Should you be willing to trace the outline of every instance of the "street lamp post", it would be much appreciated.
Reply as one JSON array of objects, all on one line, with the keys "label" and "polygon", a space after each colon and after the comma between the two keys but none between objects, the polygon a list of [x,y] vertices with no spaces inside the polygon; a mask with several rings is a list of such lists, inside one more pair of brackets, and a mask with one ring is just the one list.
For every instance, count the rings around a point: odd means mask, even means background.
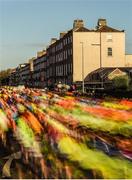
[{"label": "street lamp post", "polygon": [[[100,33],[100,68],[103,68],[102,67],[102,50],[101,37],[101,30]],[[104,70],[101,69],[101,87],[103,90],[103,72],[102,71]]]},{"label": "street lamp post", "polygon": [[84,94],[84,49],[83,42],[80,42],[80,43],[82,46],[82,91]]},{"label": "street lamp post", "polygon": [[100,62],[101,76],[101,87],[103,90],[103,75],[101,67],[102,69],[102,50],[101,37],[101,30],[100,33],[100,43],[96,44],[92,44],[92,45],[101,47],[100,48]]}]

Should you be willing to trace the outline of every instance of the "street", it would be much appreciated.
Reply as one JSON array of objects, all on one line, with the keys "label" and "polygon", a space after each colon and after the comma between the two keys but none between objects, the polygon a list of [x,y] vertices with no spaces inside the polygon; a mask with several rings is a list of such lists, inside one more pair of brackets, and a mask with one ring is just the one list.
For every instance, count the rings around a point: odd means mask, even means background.
[{"label": "street", "polygon": [[110,98],[104,99],[100,99],[81,97],[75,97],[68,95],[61,96],[52,92],[46,92],[41,89],[33,89],[21,87],[11,87],[9,86],[0,88],[0,178],[10,178],[14,179],[25,178],[44,178],[48,179],[57,178],[69,179],[74,178],[79,179],[83,178],[98,179],[98,178],[127,179],[132,178],[132,100],[128,99],[115,99]]}]

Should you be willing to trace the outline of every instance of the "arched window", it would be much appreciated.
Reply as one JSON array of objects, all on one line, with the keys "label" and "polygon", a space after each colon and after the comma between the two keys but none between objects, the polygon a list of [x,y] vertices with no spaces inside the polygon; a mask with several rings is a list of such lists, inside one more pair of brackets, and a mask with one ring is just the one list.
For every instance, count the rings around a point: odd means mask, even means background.
[{"label": "arched window", "polygon": [[110,47],[108,47],[108,53],[107,51],[108,55],[108,56],[112,56],[112,48]]}]

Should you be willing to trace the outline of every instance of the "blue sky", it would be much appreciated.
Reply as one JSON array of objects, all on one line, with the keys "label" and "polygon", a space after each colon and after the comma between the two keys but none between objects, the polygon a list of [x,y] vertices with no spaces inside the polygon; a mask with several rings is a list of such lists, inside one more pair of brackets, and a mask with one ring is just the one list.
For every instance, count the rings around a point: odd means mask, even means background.
[{"label": "blue sky", "polygon": [[0,70],[3,69],[16,67],[18,64],[26,62],[30,58],[35,57],[37,52],[43,49],[49,44],[51,37],[59,37],[59,32],[62,31],[69,30],[73,24],[73,20],[78,18],[83,19],[87,28],[93,28],[96,26],[98,18],[106,18],[109,26],[122,30],[124,29],[126,32],[126,53],[132,53],[132,0],[0,0]]}]

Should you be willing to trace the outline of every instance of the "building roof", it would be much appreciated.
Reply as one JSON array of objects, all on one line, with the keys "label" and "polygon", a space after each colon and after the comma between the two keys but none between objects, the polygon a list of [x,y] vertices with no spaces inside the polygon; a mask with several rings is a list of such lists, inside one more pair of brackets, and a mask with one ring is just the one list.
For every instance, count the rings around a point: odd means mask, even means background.
[{"label": "building roof", "polygon": [[103,73],[107,72],[107,73],[111,72],[115,69],[118,69],[122,71],[127,71],[125,72],[132,70],[132,67],[105,67],[103,68],[99,68],[91,72],[90,74],[100,73],[103,72]]},{"label": "building roof", "polygon": [[132,67],[105,67],[103,68],[99,68],[95,70],[88,74],[86,78],[85,77],[85,81],[89,81],[89,78],[94,75],[97,74],[101,77],[102,75],[103,79],[106,79],[110,73],[112,73],[115,69],[116,71],[116,69],[121,71],[124,72],[128,73],[132,71]]},{"label": "building roof", "polygon": [[121,31],[113,28],[106,25],[107,26],[102,26],[95,31],[97,32],[123,32],[125,31]]},{"label": "building roof", "polygon": [[92,31],[84,27],[79,27],[81,28],[73,29],[74,32],[88,32]]}]

